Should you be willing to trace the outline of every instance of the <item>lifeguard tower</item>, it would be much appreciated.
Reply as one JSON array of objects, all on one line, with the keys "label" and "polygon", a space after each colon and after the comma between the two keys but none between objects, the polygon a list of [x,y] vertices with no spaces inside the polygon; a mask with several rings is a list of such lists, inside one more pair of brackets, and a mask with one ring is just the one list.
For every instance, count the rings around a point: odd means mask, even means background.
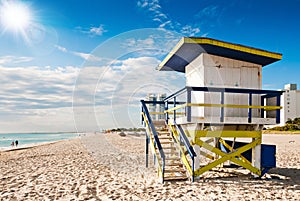
[{"label": "lifeguard tower", "polygon": [[[148,166],[149,145],[150,145],[159,176],[162,181],[183,179],[199,177],[207,171],[220,167],[236,165],[246,168],[256,176],[261,176],[276,165],[275,154],[277,148],[273,145],[262,145],[262,130],[265,125],[272,125],[280,123],[280,97],[283,91],[262,90],[262,67],[282,59],[281,54],[208,38],[189,38],[183,37],[157,68],[161,71],[175,71],[186,74],[186,86],[180,90],[160,101],[147,101],[141,100],[142,108],[142,119],[147,131],[146,144],[146,166]],[[147,105],[156,104],[165,106],[164,116],[163,120],[152,120]],[[165,128],[155,126],[161,125],[161,121],[165,122]]]}]

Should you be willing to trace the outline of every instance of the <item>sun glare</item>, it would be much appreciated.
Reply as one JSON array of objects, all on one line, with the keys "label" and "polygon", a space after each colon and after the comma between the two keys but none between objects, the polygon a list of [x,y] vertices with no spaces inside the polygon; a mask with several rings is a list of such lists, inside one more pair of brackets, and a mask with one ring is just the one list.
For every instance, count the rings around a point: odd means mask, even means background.
[{"label": "sun glare", "polygon": [[5,32],[6,31],[12,31],[16,33],[22,32],[20,33],[23,34],[30,25],[32,22],[32,17],[30,9],[26,4],[19,1],[2,1],[1,3],[0,12],[1,24]]}]

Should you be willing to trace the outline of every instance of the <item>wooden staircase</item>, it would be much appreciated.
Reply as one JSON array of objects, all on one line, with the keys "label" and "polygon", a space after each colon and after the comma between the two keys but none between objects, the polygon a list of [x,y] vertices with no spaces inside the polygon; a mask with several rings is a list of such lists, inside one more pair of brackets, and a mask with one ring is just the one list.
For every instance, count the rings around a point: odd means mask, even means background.
[{"label": "wooden staircase", "polygon": [[162,130],[157,130],[159,139],[165,154],[165,164],[164,181],[171,181],[186,180],[188,179],[187,172],[183,165],[178,151],[177,151],[174,143],[175,143],[169,131],[165,129],[160,129]]}]

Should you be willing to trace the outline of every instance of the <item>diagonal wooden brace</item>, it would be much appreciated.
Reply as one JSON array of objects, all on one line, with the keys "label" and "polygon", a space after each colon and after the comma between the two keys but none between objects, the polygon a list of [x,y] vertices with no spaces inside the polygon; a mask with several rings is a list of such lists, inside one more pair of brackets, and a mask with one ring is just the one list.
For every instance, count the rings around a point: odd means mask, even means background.
[{"label": "diagonal wooden brace", "polygon": [[225,153],[220,150],[221,149],[216,148],[205,142],[197,138],[195,143],[204,148],[216,154],[221,156],[222,157],[218,159],[195,171],[195,176],[198,176],[222,163],[223,163],[228,160],[229,160],[235,163],[244,167],[254,173],[259,175],[260,174],[260,170],[247,163],[235,158],[235,157],[239,156],[244,152],[252,148],[261,143],[261,139],[258,139],[250,143],[235,150],[234,152],[230,153]]}]

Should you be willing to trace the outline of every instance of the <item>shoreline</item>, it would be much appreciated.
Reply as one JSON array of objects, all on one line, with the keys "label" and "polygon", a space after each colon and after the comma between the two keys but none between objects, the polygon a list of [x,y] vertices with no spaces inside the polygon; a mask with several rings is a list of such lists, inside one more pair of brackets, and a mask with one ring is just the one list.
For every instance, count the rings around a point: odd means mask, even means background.
[{"label": "shoreline", "polygon": [[45,146],[61,142],[71,140],[80,138],[80,136],[78,136],[73,138],[60,140],[55,141],[43,142],[35,143],[20,145],[17,147],[0,147],[0,153],[5,152],[11,152],[16,151],[29,149],[42,146]]}]

